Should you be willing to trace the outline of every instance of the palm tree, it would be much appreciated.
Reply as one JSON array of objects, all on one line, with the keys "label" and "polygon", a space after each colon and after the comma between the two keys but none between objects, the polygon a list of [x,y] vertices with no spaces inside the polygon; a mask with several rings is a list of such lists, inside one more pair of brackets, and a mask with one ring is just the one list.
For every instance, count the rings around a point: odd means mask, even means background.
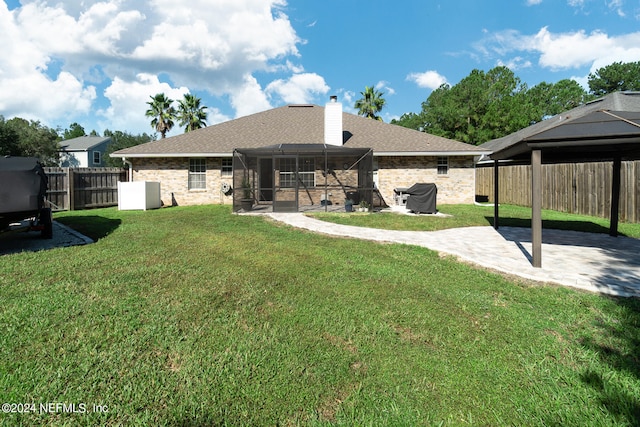
[{"label": "palm tree", "polygon": [[152,118],[151,126],[161,134],[161,138],[165,138],[167,132],[171,130],[174,125],[173,121],[176,117],[176,112],[172,105],[173,100],[166,97],[164,93],[159,93],[154,96],[150,96],[152,101],[146,103],[151,107],[146,111],[145,115]]},{"label": "palm tree", "polygon": [[372,86],[365,86],[365,91],[360,93],[364,97],[356,101],[355,108],[358,109],[358,114],[362,116],[380,121],[383,119],[378,114],[382,109],[386,101],[382,97],[383,93],[377,90]]},{"label": "palm tree", "polygon": [[200,105],[201,99],[188,93],[184,95],[184,99],[179,101],[177,116],[180,126],[185,126],[185,132],[187,132],[206,127],[207,114],[205,111],[208,107]]}]

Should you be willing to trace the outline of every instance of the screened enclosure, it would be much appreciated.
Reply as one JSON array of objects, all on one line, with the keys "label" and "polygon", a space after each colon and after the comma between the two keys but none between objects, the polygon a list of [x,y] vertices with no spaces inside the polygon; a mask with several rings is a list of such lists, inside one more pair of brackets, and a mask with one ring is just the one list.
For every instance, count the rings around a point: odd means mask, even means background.
[{"label": "screened enclosure", "polygon": [[248,211],[298,212],[315,210],[322,211],[344,210],[347,200],[356,205],[364,202],[371,207],[374,189],[373,178],[373,151],[367,148],[350,148],[320,144],[282,144],[260,148],[234,150],[233,161],[233,212]]}]

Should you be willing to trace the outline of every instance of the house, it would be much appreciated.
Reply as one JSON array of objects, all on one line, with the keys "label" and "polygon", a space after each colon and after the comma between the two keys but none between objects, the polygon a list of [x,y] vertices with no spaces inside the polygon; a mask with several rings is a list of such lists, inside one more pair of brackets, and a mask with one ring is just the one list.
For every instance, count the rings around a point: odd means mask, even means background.
[{"label": "house", "polygon": [[60,167],[103,167],[105,163],[103,158],[107,148],[111,141],[111,137],[88,136],[84,136],[66,140],[60,141]]},{"label": "house", "polygon": [[[371,152],[370,180],[375,187],[377,204],[393,205],[396,200],[395,188],[408,187],[418,182],[436,183],[438,203],[473,203],[475,195],[475,162],[480,156],[490,152],[471,145],[343,112],[341,103],[334,96],[325,107],[314,105],[289,105],[265,111],[176,136],[120,150],[110,155],[116,158],[123,158],[131,167],[133,180],[160,181],[163,203],[184,205],[217,203],[230,204],[238,197],[241,180],[235,179],[241,167],[246,169],[241,156],[255,154],[257,163],[252,170],[252,196],[257,203],[268,203],[291,186],[305,189],[297,192],[295,203],[320,205],[344,203],[345,172],[354,170],[360,151]],[[327,183],[328,176],[341,185],[337,190],[318,195],[311,191]]]}]

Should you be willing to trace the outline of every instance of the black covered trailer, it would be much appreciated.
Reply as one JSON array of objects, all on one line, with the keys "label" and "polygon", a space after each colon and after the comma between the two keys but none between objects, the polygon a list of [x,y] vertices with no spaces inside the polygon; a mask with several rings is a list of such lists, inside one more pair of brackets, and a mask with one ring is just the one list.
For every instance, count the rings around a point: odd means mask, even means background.
[{"label": "black covered trailer", "polygon": [[51,209],[45,207],[45,198],[48,184],[48,180],[43,168],[38,159],[29,157],[0,157],[0,231],[6,231],[12,223],[19,222],[32,218],[31,229],[41,230],[43,238],[52,238],[52,218]]},{"label": "black covered trailer", "polygon": [[403,192],[409,195],[406,202],[406,207],[407,209],[416,213],[426,213],[433,214],[437,212],[436,205],[437,188],[435,184],[431,183],[416,183]]}]

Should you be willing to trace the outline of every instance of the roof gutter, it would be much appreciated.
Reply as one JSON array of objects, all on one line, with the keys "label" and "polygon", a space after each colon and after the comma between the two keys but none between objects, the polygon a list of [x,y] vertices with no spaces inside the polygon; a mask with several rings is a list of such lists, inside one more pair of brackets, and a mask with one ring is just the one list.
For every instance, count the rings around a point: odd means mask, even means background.
[{"label": "roof gutter", "polygon": [[[148,153],[146,154],[137,153],[133,154],[126,154],[126,157],[131,158],[177,158],[200,157],[198,158],[207,157],[227,157],[231,158],[233,155],[233,153]],[[115,158],[124,158],[124,156],[116,152],[110,154],[110,157]]]},{"label": "roof gutter", "polygon": [[[435,151],[413,152],[408,152],[404,151],[400,152],[377,152],[374,150],[373,154],[375,157],[386,156],[475,156],[488,155],[493,152],[489,150],[467,151]],[[134,154],[127,154],[127,157],[132,158],[169,158],[208,157],[233,157],[233,153],[151,153],[145,154],[138,153]],[[123,156],[113,152],[110,156],[116,158]]]},{"label": "roof gutter", "polygon": [[374,150],[373,157],[388,156],[443,156],[475,156],[488,155],[493,152],[489,150],[467,151],[438,151],[416,152],[377,152]]}]

